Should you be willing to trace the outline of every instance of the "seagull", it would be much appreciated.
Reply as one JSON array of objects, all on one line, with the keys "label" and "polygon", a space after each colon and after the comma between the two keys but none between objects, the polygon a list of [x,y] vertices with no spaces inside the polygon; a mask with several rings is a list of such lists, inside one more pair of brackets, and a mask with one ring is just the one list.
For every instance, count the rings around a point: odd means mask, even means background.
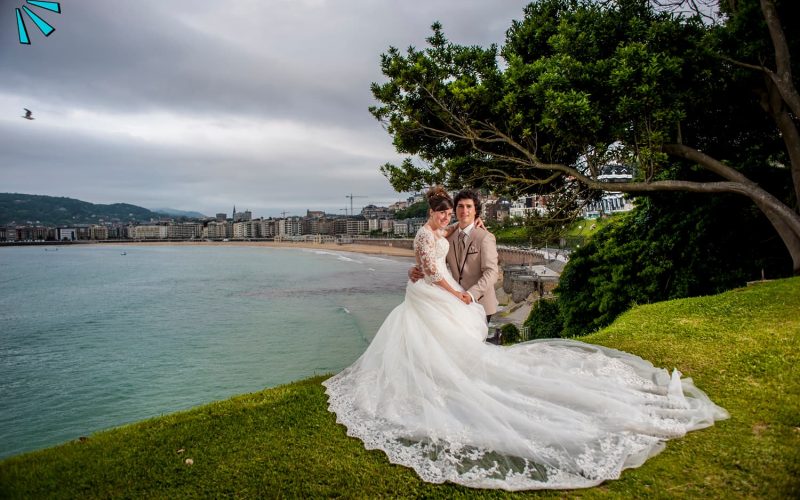
[{"label": "seagull", "polygon": [[36,119],[32,116],[32,112],[28,109],[27,108],[23,108],[25,111],[25,115],[21,116],[29,120],[33,120]]}]

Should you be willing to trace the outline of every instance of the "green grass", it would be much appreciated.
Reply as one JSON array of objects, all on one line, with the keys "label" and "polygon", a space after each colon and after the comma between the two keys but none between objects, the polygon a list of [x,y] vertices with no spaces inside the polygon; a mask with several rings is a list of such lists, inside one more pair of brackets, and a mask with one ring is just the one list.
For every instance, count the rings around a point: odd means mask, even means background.
[{"label": "green grass", "polygon": [[[326,399],[318,377],[92,435],[86,442],[74,442],[0,461],[0,498],[90,497],[171,498],[212,497],[431,497],[436,498],[529,496],[533,497],[630,498],[799,498],[800,490],[800,278],[765,283],[709,297],[677,300],[638,307],[622,315],[609,327],[582,340],[633,352],[663,367],[679,369],[731,413],[731,419],[668,443],[666,450],[640,468],[626,471],[621,479],[587,490],[530,492],[513,495],[501,491],[471,490],[458,486],[425,484],[411,470],[388,463],[384,453],[364,450],[359,440],[349,438],[326,409]],[[192,466],[184,465],[186,457],[195,460]]]},{"label": "green grass", "polygon": [[565,237],[583,237],[588,238],[595,234],[610,223],[618,218],[622,214],[614,214],[603,218],[593,219],[584,219],[576,221],[570,225],[565,234]]},{"label": "green grass", "polygon": [[[614,214],[612,215],[597,219],[581,219],[574,222],[567,227],[564,232],[563,237],[569,239],[583,239],[587,240],[601,229],[618,218],[621,214]],[[527,230],[524,226],[518,226],[514,227],[494,228],[491,229],[499,244],[527,244],[529,241]]]}]

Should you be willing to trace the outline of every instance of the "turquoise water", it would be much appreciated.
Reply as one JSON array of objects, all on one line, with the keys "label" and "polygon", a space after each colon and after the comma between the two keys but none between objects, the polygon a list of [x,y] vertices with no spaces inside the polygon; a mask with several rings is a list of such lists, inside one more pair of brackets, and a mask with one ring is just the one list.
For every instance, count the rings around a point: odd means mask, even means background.
[{"label": "turquoise water", "polygon": [[336,372],[354,361],[363,351],[389,311],[402,301],[409,259],[325,251],[255,247],[222,247],[78,245],[53,247],[0,248],[0,458],[44,447],[104,429],[318,374]]}]

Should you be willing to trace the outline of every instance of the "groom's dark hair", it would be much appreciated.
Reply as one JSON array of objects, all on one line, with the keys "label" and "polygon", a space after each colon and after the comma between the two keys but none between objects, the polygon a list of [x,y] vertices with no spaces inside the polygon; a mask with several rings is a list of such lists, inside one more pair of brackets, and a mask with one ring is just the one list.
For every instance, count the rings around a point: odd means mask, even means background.
[{"label": "groom's dark hair", "polygon": [[476,210],[476,215],[480,217],[482,204],[481,203],[480,198],[477,192],[469,189],[465,189],[456,194],[454,201],[454,205],[457,206],[460,200],[468,198],[473,200]]}]

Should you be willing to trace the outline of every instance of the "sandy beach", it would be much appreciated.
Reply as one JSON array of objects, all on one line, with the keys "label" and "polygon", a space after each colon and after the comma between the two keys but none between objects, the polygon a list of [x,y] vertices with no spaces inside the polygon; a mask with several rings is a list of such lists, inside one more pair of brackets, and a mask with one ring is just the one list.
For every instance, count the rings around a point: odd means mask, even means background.
[{"label": "sandy beach", "polygon": [[369,254],[414,258],[414,250],[408,249],[373,245],[355,244],[315,243],[311,242],[279,242],[257,241],[236,241],[222,242],[208,241],[190,242],[192,241],[177,242],[142,241],[132,241],[123,243],[116,243],[114,244],[145,245],[186,246],[243,246],[277,248],[296,248]]}]

